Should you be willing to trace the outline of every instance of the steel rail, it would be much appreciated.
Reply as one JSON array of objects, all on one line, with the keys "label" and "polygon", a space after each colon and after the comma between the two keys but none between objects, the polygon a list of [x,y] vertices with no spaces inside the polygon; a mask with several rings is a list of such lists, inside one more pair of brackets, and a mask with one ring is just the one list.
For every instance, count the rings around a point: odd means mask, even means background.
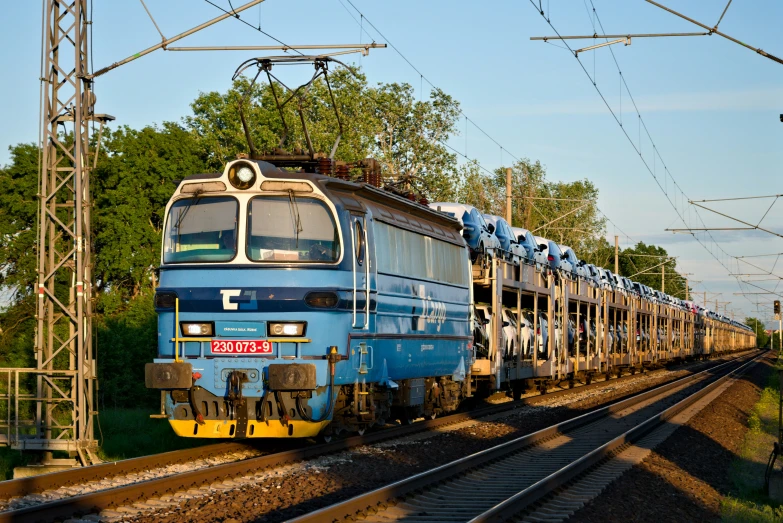
[{"label": "steel rail", "polygon": [[[337,441],[227,463],[90,493],[30,507],[0,513],[0,523],[13,522],[23,519],[40,520],[69,517],[75,514],[93,512],[107,508],[130,504],[145,499],[192,488],[246,474],[250,472],[303,460],[360,446],[414,434],[544,402],[553,397],[564,396],[600,387],[608,382],[615,383],[635,379],[639,375],[627,375],[622,377],[593,382],[588,384],[491,406],[415,423],[411,425],[385,429],[360,436],[353,436]],[[204,457],[204,451],[220,447],[224,453],[248,448],[248,443],[235,442],[187,449],[32,477],[0,482],[0,494],[4,497],[14,497],[75,484],[134,472],[151,466],[158,467]],[[726,364],[721,363],[706,370],[710,370]]]},{"label": "steel rail", "polygon": [[[73,485],[110,478],[166,466],[183,463],[213,455],[235,452],[256,447],[262,440],[244,440],[203,446],[110,462],[23,478],[0,481],[0,500],[23,496]],[[490,408],[512,409],[522,405],[531,405],[542,402],[547,398],[591,389],[600,386],[610,380],[603,380],[567,389],[552,391],[542,396],[529,397],[516,402],[510,402]],[[635,375],[627,375],[620,378],[612,378],[613,383],[633,379]],[[480,416],[495,413],[491,412],[481,412],[474,415]],[[467,419],[463,413],[457,422]],[[444,416],[441,420],[452,419]]]},{"label": "steel rail", "polygon": [[572,463],[518,493],[487,511],[472,519],[469,523],[500,523],[519,512],[542,497],[593,467],[625,445],[636,442],[660,424],[670,419],[689,406],[701,399],[736,374],[740,374],[766,353],[762,352],[731,371],[711,382],[695,393],[688,396],[662,412],[651,417]]},{"label": "steel rail", "polygon": [[[339,521],[384,510],[396,499],[445,481],[458,480],[463,473],[501,462],[511,454],[535,448],[541,443],[592,424],[627,408],[657,397],[676,389],[693,385],[710,377],[712,373],[728,366],[732,369],[695,393],[700,397],[738,369],[753,362],[765,352],[754,355],[742,357],[716,366],[688,377],[680,379],[626,399],[527,435],[462,458],[339,503],[290,520],[290,523],[316,523],[324,521]],[[514,496],[515,502],[501,502],[490,509],[493,513],[484,512],[476,521],[501,521],[495,515],[502,514],[501,518],[509,517],[524,508],[522,501],[528,503],[548,493],[552,489],[580,473],[605,457],[607,453],[621,444],[612,444],[620,441],[627,442],[630,432],[636,438],[651,427],[654,419],[682,404],[688,399],[679,402],[674,406],[586,454],[559,471],[566,478],[559,482],[557,473],[551,474]],[[450,492],[453,499],[444,503],[442,499],[439,504],[462,507],[469,502],[471,494],[484,488],[492,488],[487,478],[481,485],[473,483],[471,492],[460,494],[456,485]],[[437,522],[437,516],[430,512],[425,519]],[[477,510],[468,519],[482,512]],[[438,502],[429,498],[436,508]],[[496,478],[508,482],[510,478]],[[738,359],[741,365],[735,369]],[[485,514],[489,519],[480,519]],[[409,515],[411,521],[417,518]],[[507,514],[513,508],[513,513]]]},{"label": "steel rail", "polygon": [[221,443],[196,447],[100,464],[5,481],[0,481],[0,499],[7,499],[86,482],[100,480],[108,478],[186,462],[210,456],[246,450],[254,447],[251,441]]},{"label": "steel rail", "polygon": [[49,520],[57,518],[65,518],[82,513],[92,513],[109,507],[128,505],[146,499],[198,487],[219,481],[248,474],[255,471],[299,461],[364,445],[415,434],[421,432],[516,408],[553,395],[548,395],[499,405],[402,426],[331,442],[214,466],[86,494],[21,509],[0,513],[0,523],[12,523],[22,520]]}]

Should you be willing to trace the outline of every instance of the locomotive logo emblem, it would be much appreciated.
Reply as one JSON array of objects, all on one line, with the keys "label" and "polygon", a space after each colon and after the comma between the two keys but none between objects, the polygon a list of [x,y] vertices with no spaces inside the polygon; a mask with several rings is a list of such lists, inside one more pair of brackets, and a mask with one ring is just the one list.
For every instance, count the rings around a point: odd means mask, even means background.
[{"label": "locomotive logo emblem", "polygon": [[[257,305],[256,292],[255,290],[227,289],[221,289],[220,292],[222,299],[223,310],[257,310]],[[235,301],[231,302],[234,297]]]}]

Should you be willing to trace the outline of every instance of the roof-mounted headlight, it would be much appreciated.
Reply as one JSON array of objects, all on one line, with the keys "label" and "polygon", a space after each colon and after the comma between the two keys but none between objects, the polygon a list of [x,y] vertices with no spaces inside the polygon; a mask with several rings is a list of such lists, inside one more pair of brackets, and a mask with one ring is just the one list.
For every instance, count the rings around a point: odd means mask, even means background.
[{"label": "roof-mounted headlight", "polygon": [[229,169],[228,176],[230,184],[237,189],[244,190],[253,186],[256,180],[256,173],[253,167],[248,162],[236,162]]}]

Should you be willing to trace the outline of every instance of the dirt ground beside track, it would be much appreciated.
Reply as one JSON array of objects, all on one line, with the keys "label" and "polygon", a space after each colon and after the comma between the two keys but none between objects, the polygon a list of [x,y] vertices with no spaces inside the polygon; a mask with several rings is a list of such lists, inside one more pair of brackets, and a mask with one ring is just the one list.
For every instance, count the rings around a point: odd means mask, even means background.
[{"label": "dirt ground beside track", "polygon": [[772,368],[774,357],[767,355],[747,373],[659,446],[640,464],[615,481],[598,497],[572,516],[569,521],[584,523],[600,523],[611,521],[660,523],[670,521],[720,521],[721,501],[731,490],[730,466],[739,452],[748,427],[748,419]]}]

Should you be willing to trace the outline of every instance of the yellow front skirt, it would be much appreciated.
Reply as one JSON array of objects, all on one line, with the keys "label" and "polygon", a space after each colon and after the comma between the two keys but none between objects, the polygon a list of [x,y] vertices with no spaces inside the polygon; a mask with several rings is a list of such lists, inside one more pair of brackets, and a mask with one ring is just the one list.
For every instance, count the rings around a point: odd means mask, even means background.
[{"label": "yellow front skirt", "polygon": [[[303,438],[317,436],[331,421],[325,421],[318,423],[295,420],[289,420],[286,424],[279,420],[261,421],[248,421],[246,438]],[[236,420],[208,420],[202,425],[190,420],[168,420],[177,436],[195,438],[234,438],[236,430]]]}]

